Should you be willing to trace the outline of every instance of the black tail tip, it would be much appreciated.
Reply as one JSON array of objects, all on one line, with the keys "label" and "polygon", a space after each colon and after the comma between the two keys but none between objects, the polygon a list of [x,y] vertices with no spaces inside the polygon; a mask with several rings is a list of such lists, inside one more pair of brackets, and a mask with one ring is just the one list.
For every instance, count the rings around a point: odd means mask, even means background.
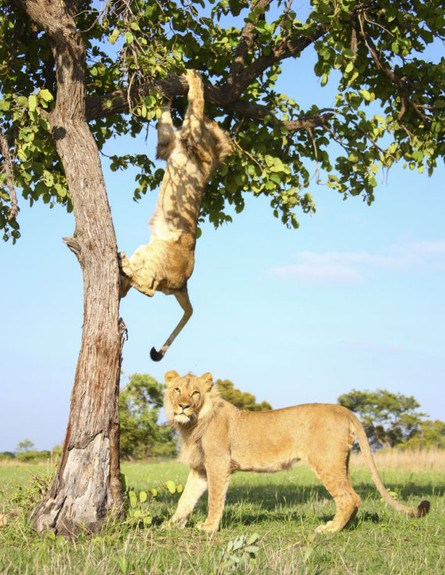
[{"label": "black tail tip", "polygon": [[161,352],[159,352],[153,347],[150,352],[150,356],[153,361],[160,361],[163,357],[165,355]]},{"label": "black tail tip", "polygon": [[417,507],[417,517],[422,517],[428,514],[428,513],[430,509],[430,502],[426,500],[423,500]]}]

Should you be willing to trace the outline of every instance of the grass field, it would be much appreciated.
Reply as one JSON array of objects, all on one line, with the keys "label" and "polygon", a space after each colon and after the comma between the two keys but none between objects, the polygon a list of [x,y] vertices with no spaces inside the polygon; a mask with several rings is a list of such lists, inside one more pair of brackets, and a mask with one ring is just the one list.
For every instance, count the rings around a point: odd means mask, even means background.
[{"label": "grass field", "polygon": [[[206,516],[206,497],[198,505],[190,521],[190,527],[184,530],[163,531],[160,524],[173,513],[179,495],[160,488],[157,496],[131,510],[143,513],[118,524],[107,525],[99,535],[83,536],[72,542],[52,536],[39,536],[26,524],[26,515],[38,493],[35,476],[43,477],[52,471],[45,466],[0,465],[0,512],[8,522],[0,528],[0,574],[78,575],[79,574],[200,574],[205,575],[231,573],[316,575],[321,574],[429,575],[445,573],[445,452],[423,454],[379,457],[377,461],[384,482],[400,501],[416,506],[424,497],[431,501],[431,513],[423,519],[411,519],[397,513],[382,502],[359,458],[354,458],[352,477],[355,488],[362,498],[361,508],[353,524],[339,534],[314,536],[315,527],[332,517],[335,504],[307,467],[299,466],[288,472],[271,475],[235,474],[231,481],[221,530],[210,538],[192,527]],[[188,470],[177,462],[123,464],[122,471],[126,475],[129,488],[137,494],[142,490],[161,487],[168,480],[184,485]],[[150,512],[153,524],[146,525],[140,520]]]}]

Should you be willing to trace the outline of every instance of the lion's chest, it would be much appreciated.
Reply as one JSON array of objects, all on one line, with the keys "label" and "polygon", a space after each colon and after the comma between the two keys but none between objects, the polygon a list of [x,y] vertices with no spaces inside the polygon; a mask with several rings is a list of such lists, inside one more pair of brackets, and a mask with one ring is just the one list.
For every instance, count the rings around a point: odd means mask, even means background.
[{"label": "lion's chest", "polygon": [[179,457],[179,461],[195,469],[201,468],[204,466],[205,456],[204,451],[202,445],[200,441],[194,443],[186,444],[182,444],[180,453]]}]

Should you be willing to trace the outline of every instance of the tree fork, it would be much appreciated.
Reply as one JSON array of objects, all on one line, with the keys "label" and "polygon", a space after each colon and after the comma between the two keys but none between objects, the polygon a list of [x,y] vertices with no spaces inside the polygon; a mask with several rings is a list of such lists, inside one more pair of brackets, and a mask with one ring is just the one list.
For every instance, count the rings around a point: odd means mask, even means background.
[{"label": "tree fork", "polygon": [[123,330],[119,314],[119,271],[116,239],[97,146],[88,126],[85,113],[85,47],[76,26],[73,14],[77,3],[53,2],[49,0],[14,0],[15,4],[48,34],[56,66],[57,92],[54,110],[48,115],[52,136],[63,165],[71,197],[76,223],[75,236],[64,240],[77,257],[82,270],[84,287],[84,315],[82,340],[72,393],[69,420],[61,459],[55,480],[50,490],[32,514],[31,520],[38,531],[50,530],[72,537],[82,529],[98,531],[110,512],[122,512],[122,496],[119,460],[119,423],[118,402]]}]

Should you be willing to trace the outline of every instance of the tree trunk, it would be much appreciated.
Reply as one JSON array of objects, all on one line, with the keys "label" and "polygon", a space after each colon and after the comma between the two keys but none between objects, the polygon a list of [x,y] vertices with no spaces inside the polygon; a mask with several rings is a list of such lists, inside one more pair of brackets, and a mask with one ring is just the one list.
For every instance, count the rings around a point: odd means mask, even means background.
[{"label": "tree trunk", "polygon": [[49,35],[56,65],[57,83],[57,95],[55,109],[49,116],[53,137],[64,168],[74,210],[76,225],[73,237],[64,239],[78,259],[82,269],[84,285],[84,317],[82,341],[75,377],[68,425],[61,459],[56,478],[51,489],[33,513],[32,522],[39,531],[50,529],[58,533],[73,536],[81,529],[97,531],[111,510],[122,511],[122,499],[119,462],[119,434],[118,401],[122,343],[123,339],[119,322],[119,274],[116,239],[97,147],[86,120],[85,111],[85,47],[76,27],[73,13],[77,3],[53,2],[49,0],[14,0]]}]

